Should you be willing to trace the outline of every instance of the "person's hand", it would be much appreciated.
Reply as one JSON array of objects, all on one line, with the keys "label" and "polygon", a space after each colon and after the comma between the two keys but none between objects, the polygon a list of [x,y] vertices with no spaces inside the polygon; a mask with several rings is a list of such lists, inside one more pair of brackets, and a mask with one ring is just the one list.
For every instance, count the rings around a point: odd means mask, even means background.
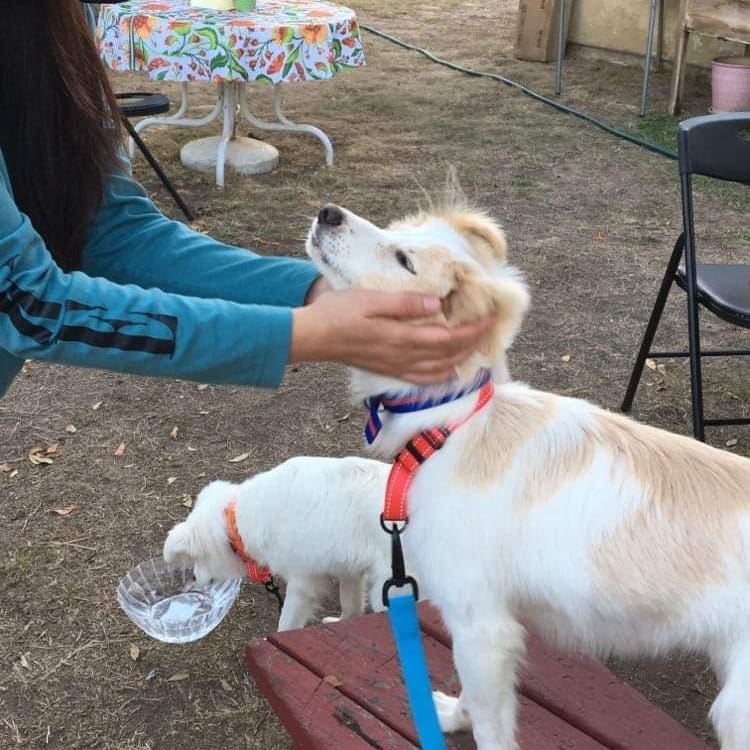
[{"label": "person's hand", "polygon": [[307,305],[311,304],[319,297],[332,289],[328,281],[323,276],[319,276],[310,286],[305,297],[304,304]]},{"label": "person's hand", "polygon": [[325,291],[315,296],[311,304],[293,310],[293,326],[289,362],[332,360],[417,384],[444,382],[455,375],[455,366],[466,359],[476,347],[480,336],[493,324],[495,318],[489,317],[475,323],[449,328],[443,325],[412,321],[429,317],[441,311],[440,298],[407,293],[393,293],[364,290]]}]

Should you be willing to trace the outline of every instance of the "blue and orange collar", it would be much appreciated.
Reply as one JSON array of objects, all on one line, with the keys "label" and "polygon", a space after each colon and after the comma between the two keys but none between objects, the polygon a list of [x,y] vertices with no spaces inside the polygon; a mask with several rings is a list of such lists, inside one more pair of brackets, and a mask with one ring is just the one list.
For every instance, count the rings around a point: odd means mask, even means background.
[{"label": "blue and orange collar", "polygon": [[428,409],[455,401],[464,396],[480,390],[491,378],[491,371],[484,369],[479,371],[473,381],[459,389],[446,391],[443,386],[437,393],[435,387],[429,388],[420,388],[404,393],[385,393],[365,399],[365,405],[369,412],[368,418],[365,426],[365,436],[368,443],[372,445],[383,425],[379,415],[381,410],[393,413],[404,413],[420,411]]}]

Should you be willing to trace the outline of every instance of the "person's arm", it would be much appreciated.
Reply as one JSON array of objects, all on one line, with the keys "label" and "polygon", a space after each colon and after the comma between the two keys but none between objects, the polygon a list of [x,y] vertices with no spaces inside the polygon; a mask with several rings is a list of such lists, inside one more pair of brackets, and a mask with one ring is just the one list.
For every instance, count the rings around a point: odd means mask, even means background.
[{"label": "person's arm", "polygon": [[281,307],[261,307],[220,300],[206,300],[121,284],[79,272],[63,273],[54,262],[39,236],[18,209],[4,184],[0,180],[0,348],[17,358],[27,358],[148,375],[176,377],[218,383],[231,383],[275,387],[281,382],[291,342],[292,310]]},{"label": "person's arm", "polygon": [[303,304],[307,292],[319,273],[309,261],[279,257],[266,257],[219,242],[163,215],[148,198],[137,183],[125,175],[115,175],[110,178],[101,206],[89,230],[83,253],[83,270],[90,275],[103,277],[119,283],[132,283],[145,288],[157,287],[167,292],[198,297],[223,299],[242,303],[294,307]]}]

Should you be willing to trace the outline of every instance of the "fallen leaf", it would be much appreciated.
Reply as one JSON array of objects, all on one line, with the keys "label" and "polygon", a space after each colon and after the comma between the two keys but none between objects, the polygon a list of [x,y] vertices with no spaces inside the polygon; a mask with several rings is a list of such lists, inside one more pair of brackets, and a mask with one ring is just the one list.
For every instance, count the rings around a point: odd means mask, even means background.
[{"label": "fallen leaf", "polygon": [[99,409],[103,402],[101,401],[94,403],[91,408],[95,411]]},{"label": "fallen leaf", "polygon": [[58,515],[63,516],[69,515],[77,507],[76,503],[71,505],[60,508],[52,509],[52,511]]},{"label": "fallen leaf", "polygon": [[140,647],[136,644],[131,644],[129,648],[129,653],[131,660],[135,661],[139,658],[140,654]]},{"label": "fallen leaf", "polygon": [[600,232],[598,233],[591,238],[595,242],[602,242],[604,239],[604,235]]},{"label": "fallen leaf", "polygon": [[157,676],[158,672],[157,668],[152,668],[154,669],[150,670],[144,678],[145,681],[149,681],[153,679]]},{"label": "fallen leaf", "polygon": [[207,476],[206,472],[202,472],[197,475],[197,478],[204,478]]},{"label": "fallen leaf", "polygon": [[9,477],[9,478],[13,478],[18,475],[19,472],[17,468],[10,472]]},{"label": "fallen leaf", "polygon": [[77,432],[77,428],[72,424],[70,424],[65,427],[65,432],[70,433],[68,434],[73,434]]},{"label": "fallen leaf", "polygon": [[122,441],[115,450],[114,453],[115,456],[122,456],[125,452],[126,448],[126,444]]},{"label": "fallen leaf", "polygon": [[339,422],[343,422],[349,420],[350,416],[350,413],[347,413],[340,417],[336,417],[336,421]]},{"label": "fallen leaf", "polygon": [[20,662],[23,667],[27,669],[31,669],[31,666],[29,662],[25,653],[20,654]]},{"label": "fallen leaf", "polygon": [[174,426],[170,432],[170,438],[173,439],[177,439],[178,433],[178,427]]},{"label": "fallen leaf", "polygon": [[48,455],[57,453],[59,447],[59,443],[55,443],[50,445],[46,448],[45,453]]},{"label": "fallen leaf", "polygon": [[727,440],[725,444],[728,447],[733,447],[737,445],[738,443],[738,439],[736,438],[732,438],[728,440]]},{"label": "fallen leaf", "polygon": [[328,675],[323,678],[323,682],[324,682],[333,687],[337,687],[342,686],[343,682],[333,675]]},{"label": "fallen leaf", "polygon": [[178,672],[166,679],[167,682],[175,682],[184,680],[189,678],[189,673],[185,672]]},{"label": "fallen leaf", "polygon": [[561,356],[561,360],[566,363],[571,361],[571,355],[568,354]]},{"label": "fallen leaf", "polygon": [[6,463],[2,463],[1,465],[0,463],[0,472],[8,473],[12,471],[14,469],[13,468],[10,464]]},{"label": "fallen leaf", "polygon": [[645,361],[645,363],[646,367],[652,371],[657,369],[657,364],[654,359],[648,358]]},{"label": "fallen leaf", "polygon": [[194,452],[198,450],[198,449],[194,447],[188,446],[187,449],[190,452]]},{"label": "fallen leaf", "polygon": [[28,458],[31,463],[35,465],[46,464],[50,464],[54,463],[54,460],[46,454],[46,446],[33,446],[28,453]]},{"label": "fallen leaf", "polygon": [[238,455],[228,460],[228,462],[237,463],[237,462],[241,462],[245,460],[251,455],[247,452]]},{"label": "fallen leaf", "polygon": [[170,485],[177,481],[177,477],[171,477],[167,478],[167,484]]},{"label": "fallen leaf", "polygon": [[186,494],[182,496],[182,501],[181,505],[188,508],[192,508],[193,506],[193,500],[191,496]]},{"label": "fallen leaf", "polygon": [[202,391],[208,388],[208,385],[206,384],[201,384],[197,386],[198,391],[199,390]]},{"label": "fallen leaf", "polygon": [[222,687],[224,691],[229,692],[233,690],[232,686],[226,679],[222,678],[220,682]]},{"label": "fallen leaf", "polygon": [[209,414],[210,412],[207,410],[201,410],[200,412],[199,410],[199,415],[204,415],[204,416]]}]

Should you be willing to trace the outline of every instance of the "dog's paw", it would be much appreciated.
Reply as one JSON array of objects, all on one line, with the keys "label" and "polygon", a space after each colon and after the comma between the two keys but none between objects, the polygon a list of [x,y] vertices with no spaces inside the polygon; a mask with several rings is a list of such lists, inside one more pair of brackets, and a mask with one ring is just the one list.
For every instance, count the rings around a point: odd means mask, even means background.
[{"label": "dog's paw", "polygon": [[462,731],[469,731],[471,728],[471,723],[468,715],[465,710],[461,707],[459,698],[453,697],[445,694],[439,691],[433,691],[433,698],[438,717],[440,727],[443,732],[450,733]]},{"label": "dog's paw", "polygon": [[337,623],[341,621],[341,617],[327,616],[322,618],[321,622],[324,624],[333,624]]}]

